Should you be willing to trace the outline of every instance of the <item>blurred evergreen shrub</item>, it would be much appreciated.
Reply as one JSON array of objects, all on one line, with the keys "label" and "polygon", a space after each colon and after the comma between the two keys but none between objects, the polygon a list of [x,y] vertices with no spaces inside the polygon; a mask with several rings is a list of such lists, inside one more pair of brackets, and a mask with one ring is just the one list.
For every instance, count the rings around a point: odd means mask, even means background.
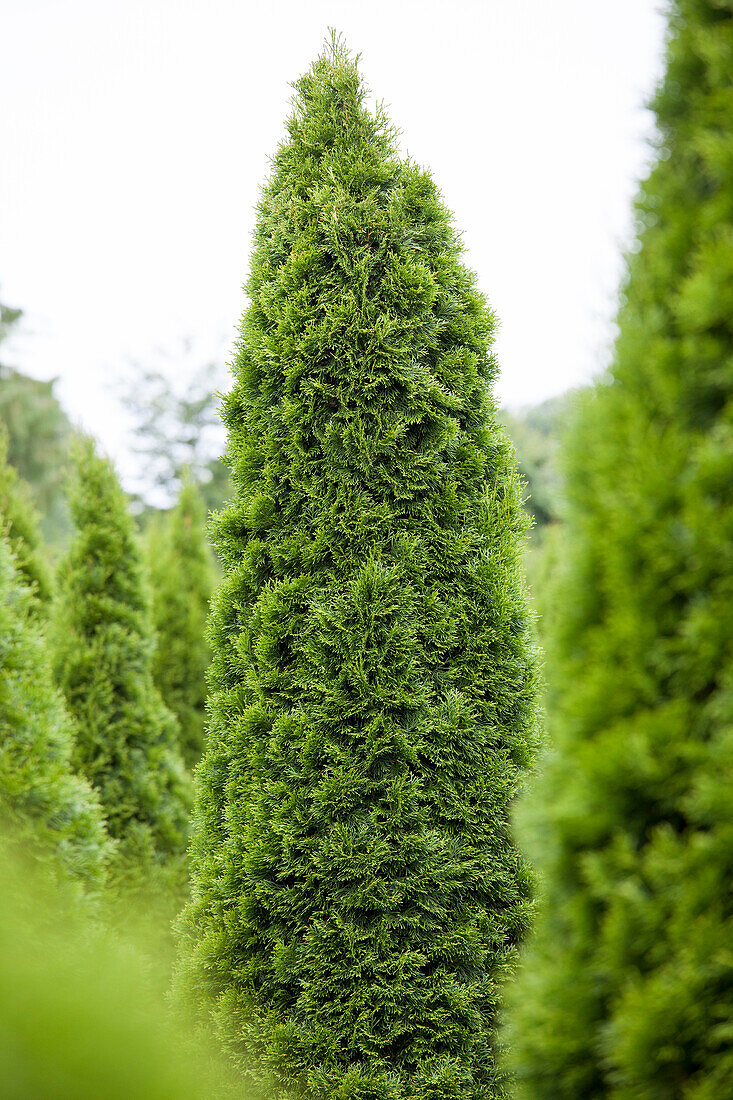
[{"label": "blurred evergreen shrub", "polygon": [[74,774],[71,763],[75,731],[52,679],[50,658],[42,632],[36,598],[16,564],[8,539],[0,533],[0,821],[6,830],[11,828],[19,845],[32,849],[38,858],[56,868],[60,876],[75,880],[90,896],[100,894],[114,849],[107,836],[98,797],[85,780]]},{"label": "blurred evergreen shrub", "polygon": [[654,101],[659,129],[658,157],[638,200],[639,246],[629,257],[612,372],[585,399],[570,441],[567,462],[568,518],[554,557],[560,580],[545,602],[552,751],[521,811],[523,839],[544,880],[541,918],[512,993],[509,1036],[520,1096],[530,1100],[611,1097],[615,1100],[708,1100],[733,1095],[733,448],[733,3],[729,0],[677,0],[671,7],[666,76]]},{"label": "blurred evergreen shrub", "polygon": [[170,513],[151,519],[146,532],[146,551],[151,583],[153,618],[156,640],[153,668],[154,679],[165,703],[178,719],[183,757],[189,768],[197,763],[202,753],[205,719],[206,673],[212,657],[207,632],[207,620],[214,579],[214,563],[205,532],[205,509],[199,488],[189,480],[185,480],[177,501]]},{"label": "blurred evergreen shrub", "polygon": [[179,881],[185,877],[185,857],[190,786],[180,753],[176,720],[164,705],[152,680],[153,634],[142,557],[124,495],[109,461],[97,455],[91,440],[81,440],[76,450],[71,509],[76,531],[70,550],[60,567],[58,605],[55,611],[53,629],[56,676],[78,728],[74,762],[99,793],[112,837],[119,843],[115,877],[146,885]]}]

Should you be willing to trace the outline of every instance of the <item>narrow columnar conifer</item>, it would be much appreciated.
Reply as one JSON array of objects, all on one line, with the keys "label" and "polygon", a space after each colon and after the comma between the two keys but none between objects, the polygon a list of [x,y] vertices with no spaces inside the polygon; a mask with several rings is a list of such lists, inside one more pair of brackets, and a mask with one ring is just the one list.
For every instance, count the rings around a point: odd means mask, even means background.
[{"label": "narrow columnar conifer", "polygon": [[8,444],[6,434],[0,429],[0,528],[9,541],[15,562],[24,582],[31,590],[41,605],[47,606],[52,593],[51,573],[44,555],[37,517],[28,491],[7,459]]},{"label": "narrow columnar conifer", "polygon": [[181,874],[187,834],[188,782],[178,746],[177,723],[162,701],[152,678],[153,634],[141,555],[125,497],[110,462],[96,454],[92,442],[84,439],[77,448],[70,508],[76,529],[75,539],[59,571],[59,597],[54,620],[56,675],[79,731],[73,760],[99,793],[111,834],[118,843],[117,877],[127,881],[151,883],[174,881]]},{"label": "narrow columnar conifer", "polygon": [[733,1095],[733,425],[733,1],[678,0],[672,5],[667,72],[656,99],[660,154],[637,203],[641,246],[630,256],[613,368],[584,404],[568,447],[568,519],[557,559],[566,563],[551,605],[546,634],[549,665],[552,754],[522,812],[526,845],[544,878],[542,917],[512,993],[509,1045],[519,1080],[517,1095],[532,1100],[710,1100]]},{"label": "narrow columnar conifer", "polygon": [[497,421],[491,386],[498,370],[491,349],[494,321],[462,260],[459,240],[429,174],[398,156],[395,136],[381,110],[371,113],[356,63],[336,40],[296,86],[295,108],[261,200],[245,313],[224,414],[235,495],[215,523],[225,577],[213,604],[210,732],[197,775],[192,900],[180,923],[184,937],[178,980],[208,1005],[244,1068],[251,1054],[280,1097],[355,1100],[484,1100],[505,1095],[496,1055],[497,1000],[528,920],[531,882],[509,832],[509,810],[535,740],[535,672],[517,556],[524,525],[513,453]]},{"label": "narrow columnar conifer", "polygon": [[189,768],[197,763],[201,755],[205,720],[206,674],[211,658],[206,625],[214,578],[212,554],[205,534],[205,508],[199,489],[190,480],[184,483],[175,506],[161,521],[150,523],[146,545],[151,585],[156,644],[153,668],[154,679],[165,703],[178,719],[183,757]]},{"label": "narrow columnar conifer", "polygon": [[103,886],[113,847],[108,838],[99,799],[85,780],[74,773],[71,761],[75,730],[52,678],[51,664],[37,609],[37,599],[17,564],[8,539],[0,533],[0,828],[12,830],[12,834],[63,878],[70,878],[91,894],[97,894]]}]

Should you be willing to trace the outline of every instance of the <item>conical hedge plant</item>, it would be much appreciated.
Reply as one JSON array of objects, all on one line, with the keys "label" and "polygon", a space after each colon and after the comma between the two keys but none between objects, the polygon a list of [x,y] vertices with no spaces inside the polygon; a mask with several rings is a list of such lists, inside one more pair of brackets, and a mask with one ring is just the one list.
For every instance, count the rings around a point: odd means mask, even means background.
[{"label": "conical hedge plant", "polygon": [[152,678],[153,636],[141,557],[127,503],[110,462],[96,454],[92,442],[85,439],[77,447],[70,509],[77,530],[69,554],[60,567],[58,605],[54,625],[56,675],[79,729],[74,762],[98,791],[112,835],[118,843],[117,877],[135,883],[154,884],[180,877],[187,832],[188,782],[178,746],[176,720],[164,706]]},{"label": "conical hedge plant", "polygon": [[708,1100],[733,1094],[733,798],[733,177],[733,3],[679,0],[672,5],[667,72],[655,102],[660,155],[638,199],[639,248],[630,255],[612,372],[585,402],[568,450],[568,517],[561,548],[566,567],[551,606],[547,632],[553,753],[522,813],[526,845],[545,881],[542,918],[512,995],[511,1036],[521,1098],[563,1100],[609,1097],[615,1100]]},{"label": "conical hedge plant", "polygon": [[498,370],[491,349],[494,321],[461,260],[461,246],[429,174],[397,156],[395,136],[381,112],[371,114],[356,63],[336,40],[296,86],[295,108],[260,204],[248,296],[225,414],[235,496],[215,525],[225,577],[213,604],[210,733],[197,776],[192,901],[182,921],[184,940],[179,978],[209,1006],[243,1066],[251,1055],[282,1097],[483,1099],[504,1095],[496,1063],[495,1030],[499,992],[527,923],[530,889],[527,870],[510,837],[509,810],[535,738],[535,676],[517,557],[523,523],[512,451],[498,425],[490,387]]},{"label": "conical hedge plant", "polygon": [[52,592],[51,573],[44,556],[36,514],[25,485],[19,479],[16,470],[7,462],[8,442],[6,433],[0,427],[0,520],[3,532],[8,539],[13,553],[16,568],[20,571],[22,579],[42,605],[48,605]]},{"label": "conical hedge plant", "polygon": [[14,558],[8,539],[0,534],[0,828],[24,848],[29,849],[63,879],[73,881],[91,895],[100,893],[113,849],[106,832],[98,797],[84,779],[73,773],[71,760],[75,732],[52,678],[50,659],[37,615],[37,601]]},{"label": "conical hedge plant", "polygon": [[198,762],[202,751],[205,716],[206,674],[211,658],[206,626],[214,578],[213,561],[205,533],[205,507],[200,493],[194,482],[188,481],[182,486],[177,503],[170,513],[149,527],[146,547],[151,583],[156,644],[153,668],[155,682],[166,704],[178,719],[182,751],[186,764],[191,767]]}]

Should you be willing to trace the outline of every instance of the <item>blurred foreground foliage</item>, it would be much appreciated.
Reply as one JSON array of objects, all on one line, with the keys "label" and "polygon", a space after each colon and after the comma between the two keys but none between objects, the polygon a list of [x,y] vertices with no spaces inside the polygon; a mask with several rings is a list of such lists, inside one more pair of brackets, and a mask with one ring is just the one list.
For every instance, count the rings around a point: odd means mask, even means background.
[{"label": "blurred foreground foliage", "polygon": [[0,837],[0,1092],[5,1100],[221,1100],[254,1100],[235,1084],[218,1056],[200,1033],[194,1033],[184,1018],[173,1014],[160,992],[168,983],[168,958],[159,954],[157,940],[145,938],[149,919],[126,904],[124,925],[91,920],[78,906],[76,897],[40,865],[20,856],[17,840],[4,833]]}]

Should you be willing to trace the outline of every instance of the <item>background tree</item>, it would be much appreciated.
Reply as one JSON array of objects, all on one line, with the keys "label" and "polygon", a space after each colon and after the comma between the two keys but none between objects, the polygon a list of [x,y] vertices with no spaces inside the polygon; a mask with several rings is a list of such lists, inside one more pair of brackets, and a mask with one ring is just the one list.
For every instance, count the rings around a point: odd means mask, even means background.
[{"label": "background tree", "polygon": [[51,574],[41,540],[37,517],[26,486],[20,481],[15,470],[7,463],[7,436],[0,424],[0,529],[7,538],[13,553],[16,566],[23,580],[40,602],[47,605],[52,592]]},{"label": "background tree", "polygon": [[659,130],[659,156],[637,203],[641,249],[632,253],[622,301],[613,371],[585,401],[568,450],[568,514],[562,549],[565,567],[547,622],[553,751],[522,814],[527,848],[544,874],[544,912],[512,995],[511,1032],[520,1097],[566,1100],[594,1097],[711,1100],[733,1090],[733,897],[729,888],[733,873],[733,517],[733,4],[728,0],[678,0],[672,5],[667,74],[655,101]]},{"label": "background tree", "polygon": [[490,349],[494,321],[460,260],[460,244],[429,175],[397,157],[394,135],[381,113],[370,114],[356,64],[337,42],[297,85],[296,109],[262,200],[232,392],[224,403],[235,497],[216,522],[225,579],[215,601],[209,739],[199,768],[191,904],[181,924],[186,938],[179,980],[200,990],[239,1057],[252,1051],[276,1075],[282,1097],[485,1099],[504,1095],[495,1056],[496,1000],[528,918],[529,878],[510,836],[507,814],[534,738],[534,674],[516,555],[524,524],[511,452],[488,392],[497,370]]},{"label": "background tree", "polygon": [[36,609],[36,598],[16,566],[8,540],[0,533],[0,815],[4,829],[10,827],[39,856],[92,893],[98,893],[104,883],[108,861],[112,852],[97,795],[93,793],[86,781],[73,773],[71,762],[74,731],[52,679],[51,666]]},{"label": "background tree", "polygon": [[0,345],[12,334],[14,328],[20,320],[22,316],[22,310],[8,306],[0,302]]},{"label": "background tree", "polygon": [[[33,504],[39,510],[44,538],[55,547],[63,544],[69,533],[68,513],[63,488],[68,469],[68,457],[72,431],[70,422],[54,393],[55,381],[38,381],[0,362],[0,421],[7,435],[7,459],[29,487]],[[0,344],[10,336],[22,319],[22,311],[0,305]]]},{"label": "background tree", "polygon": [[[136,495],[144,507],[166,509],[174,503],[186,479],[192,480],[199,486],[207,511],[219,508],[230,492],[228,471],[221,459],[224,441],[216,389],[224,373],[216,364],[211,363],[192,370],[177,370],[176,377],[184,376],[184,383],[173,383],[169,373],[152,369],[138,370],[134,378],[123,390],[122,399],[132,423],[133,450],[142,460],[138,471]],[[191,359],[191,346],[185,342],[178,358],[181,364]]]},{"label": "background tree", "polygon": [[561,511],[561,480],[558,462],[561,435],[577,397],[576,393],[565,393],[536,405],[531,405],[516,409],[502,409],[499,416],[516,449],[519,471],[527,486],[525,506],[533,520],[535,541],[542,536],[546,528],[559,520]]},{"label": "background tree", "polygon": [[172,879],[180,872],[187,831],[188,783],[178,746],[178,729],[174,718],[163,704],[152,677],[153,635],[141,557],[127,503],[110,462],[96,454],[91,440],[80,441],[75,457],[75,477],[70,508],[77,531],[59,575],[59,604],[55,618],[56,675],[79,730],[74,762],[99,792],[111,834],[119,842],[118,875],[136,880],[153,881],[156,869],[169,870]]},{"label": "background tree", "polygon": [[146,546],[153,599],[153,620],[157,637],[153,667],[155,682],[166,704],[178,719],[184,760],[190,768],[199,760],[202,751],[205,716],[206,673],[211,657],[206,624],[214,576],[212,555],[205,534],[205,511],[200,492],[191,481],[184,483],[175,507],[170,513],[150,524],[147,531]]}]

